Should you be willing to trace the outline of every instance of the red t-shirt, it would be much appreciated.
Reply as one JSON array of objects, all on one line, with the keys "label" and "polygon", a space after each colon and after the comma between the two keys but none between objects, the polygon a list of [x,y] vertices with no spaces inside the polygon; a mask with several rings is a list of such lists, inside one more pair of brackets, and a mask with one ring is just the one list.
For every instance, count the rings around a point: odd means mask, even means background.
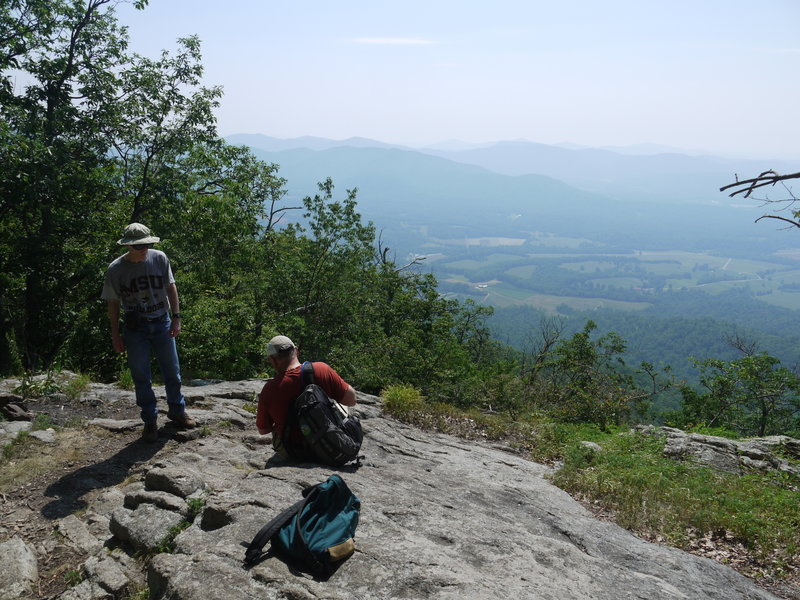
[{"label": "red t-shirt", "polygon": [[[289,404],[303,391],[301,373],[302,365],[288,370],[282,374],[268,380],[263,387],[259,395],[256,426],[259,430],[270,429],[275,434],[282,435],[285,424]],[[329,397],[337,401],[341,401],[350,386],[338,375],[334,369],[322,362],[314,362],[314,383],[321,387]]]}]

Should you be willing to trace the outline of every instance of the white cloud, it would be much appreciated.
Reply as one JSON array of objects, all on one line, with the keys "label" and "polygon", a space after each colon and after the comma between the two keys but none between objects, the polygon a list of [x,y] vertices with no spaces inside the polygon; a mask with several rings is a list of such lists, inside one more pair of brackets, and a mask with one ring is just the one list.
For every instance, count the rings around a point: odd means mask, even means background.
[{"label": "white cloud", "polygon": [[414,38],[356,38],[350,41],[355,43],[364,44],[393,45],[430,45],[438,43],[430,40]]},{"label": "white cloud", "polygon": [[760,48],[761,52],[773,54],[800,54],[800,48],[786,47],[767,47],[765,48]]}]

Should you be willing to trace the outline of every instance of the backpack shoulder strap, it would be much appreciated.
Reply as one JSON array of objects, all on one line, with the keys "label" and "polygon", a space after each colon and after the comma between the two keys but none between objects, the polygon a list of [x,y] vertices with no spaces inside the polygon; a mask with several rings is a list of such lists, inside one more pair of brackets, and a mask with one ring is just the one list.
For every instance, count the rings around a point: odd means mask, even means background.
[{"label": "backpack shoulder strap", "polygon": [[[286,419],[282,433],[282,438],[284,446],[291,457],[292,453],[290,446],[292,443],[291,433],[297,425],[298,417],[295,407],[298,396],[289,402]],[[314,383],[313,366],[311,362],[307,361],[302,364],[301,371],[301,378],[302,388],[301,393],[309,383]],[[301,450],[295,447],[294,451],[295,453]]]},{"label": "backpack shoulder strap", "polygon": [[314,371],[313,364],[309,361],[305,361],[302,365],[301,376],[303,387],[315,383],[314,378]]},{"label": "backpack shoulder strap", "polygon": [[301,512],[309,500],[305,497],[289,507],[285,509],[270,521],[258,532],[252,541],[248,546],[245,557],[245,563],[249,565],[253,565],[261,555],[266,544],[277,532],[297,514]]}]

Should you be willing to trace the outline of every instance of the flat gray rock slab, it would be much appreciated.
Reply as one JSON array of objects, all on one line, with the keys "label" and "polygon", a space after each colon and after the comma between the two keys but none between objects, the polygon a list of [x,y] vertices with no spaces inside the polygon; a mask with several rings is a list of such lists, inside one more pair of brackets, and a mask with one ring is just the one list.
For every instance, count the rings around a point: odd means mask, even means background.
[{"label": "flat gray rock slab", "polygon": [[142,421],[139,419],[118,419],[96,418],[88,421],[88,425],[97,426],[115,432],[129,431],[142,427]]},{"label": "flat gray rock slab", "polygon": [[22,431],[29,431],[32,427],[32,423],[29,421],[0,421],[0,435],[15,436]]},{"label": "flat gray rock slab", "polygon": [[56,440],[56,434],[55,429],[49,428],[44,430],[37,430],[30,433],[30,436],[44,443],[54,443]]},{"label": "flat gray rock slab", "polygon": [[[267,466],[272,449],[230,440],[191,442],[191,451],[161,461],[157,468],[166,471],[191,468],[204,478],[205,513],[175,539],[175,553],[155,556],[147,577],[154,595],[174,599],[284,598],[369,599],[402,598],[483,599],[488,598],[587,599],[765,599],[773,597],[736,572],[710,560],[646,542],[611,523],[598,521],[582,506],[546,480],[549,468],[498,450],[419,430],[376,416],[364,420],[366,463],[358,470],[348,467],[336,470],[310,464]],[[362,501],[361,521],[356,534],[357,551],[326,581],[318,581],[293,570],[278,558],[269,557],[248,570],[243,565],[245,546],[270,518],[300,498],[302,488],[324,480],[337,471]]]}]

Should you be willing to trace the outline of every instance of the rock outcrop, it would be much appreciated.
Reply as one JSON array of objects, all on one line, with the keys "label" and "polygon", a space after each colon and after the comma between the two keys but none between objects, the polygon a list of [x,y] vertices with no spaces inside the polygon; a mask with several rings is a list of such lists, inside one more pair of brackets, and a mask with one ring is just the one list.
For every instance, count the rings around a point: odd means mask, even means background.
[{"label": "rock outcrop", "polygon": [[800,460],[800,440],[784,436],[773,436],[740,440],[732,440],[722,437],[692,433],[669,427],[640,426],[640,430],[653,434],[664,435],[666,439],[663,455],[678,460],[690,460],[718,470],[740,475],[750,471],[778,471],[800,476],[800,467],[780,455],[781,452],[793,457],[795,461]]},{"label": "rock outcrop", "polygon": [[[363,466],[334,469],[311,464],[293,464],[277,460],[265,438],[253,434],[254,416],[243,408],[260,385],[260,381],[208,385],[191,391],[192,415],[208,427],[182,433],[181,443],[170,441],[147,462],[143,477],[105,489],[82,514],[66,516],[55,523],[65,539],[87,554],[82,582],[61,595],[62,600],[119,598],[148,584],[152,598],[177,600],[267,598],[316,599],[472,598],[601,599],[766,599],[774,597],[728,567],[675,549],[646,542],[612,523],[600,521],[575,500],[548,482],[549,468],[500,449],[419,430],[383,416],[378,399],[360,394],[358,408],[365,434]],[[337,471],[362,501],[361,519],[356,534],[356,552],[327,580],[313,579],[273,556],[248,569],[243,564],[246,545],[267,521],[300,498],[301,490]],[[0,598],[15,597],[4,590]]]}]

